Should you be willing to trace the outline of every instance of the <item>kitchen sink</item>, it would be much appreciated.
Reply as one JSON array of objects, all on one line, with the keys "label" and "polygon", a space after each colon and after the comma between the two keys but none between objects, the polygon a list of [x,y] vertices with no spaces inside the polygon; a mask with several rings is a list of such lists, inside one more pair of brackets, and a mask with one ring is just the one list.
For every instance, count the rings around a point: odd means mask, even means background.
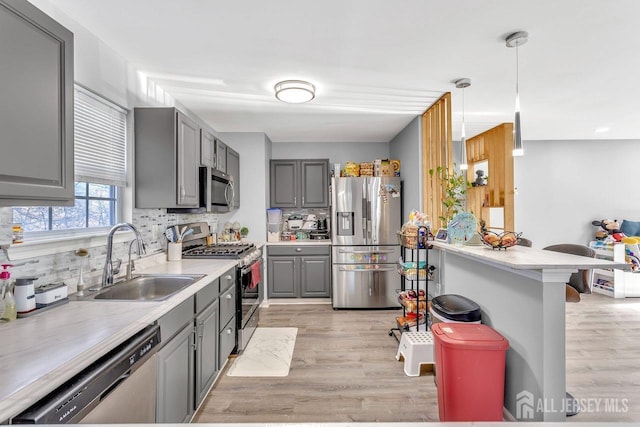
[{"label": "kitchen sink", "polygon": [[151,274],[134,277],[130,280],[118,283],[114,285],[89,296],[88,299],[97,300],[144,301],[159,301],[164,300],[204,277],[204,275],[179,275],[157,274]]}]

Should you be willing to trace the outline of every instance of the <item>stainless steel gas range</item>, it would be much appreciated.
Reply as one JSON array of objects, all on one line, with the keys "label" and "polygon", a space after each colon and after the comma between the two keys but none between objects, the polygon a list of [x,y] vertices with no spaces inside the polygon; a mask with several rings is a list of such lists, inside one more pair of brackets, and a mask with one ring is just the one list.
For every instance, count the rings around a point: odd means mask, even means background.
[{"label": "stainless steel gas range", "polygon": [[241,242],[228,242],[211,245],[206,245],[206,237],[210,235],[207,223],[193,223],[186,226],[195,230],[192,234],[186,237],[183,243],[183,259],[238,259],[238,264],[236,271],[236,328],[237,332],[236,343],[236,353],[245,349],[258,324],[259,316],[259,290],[264,279],[264,269],[261,250],[251,243]]}]

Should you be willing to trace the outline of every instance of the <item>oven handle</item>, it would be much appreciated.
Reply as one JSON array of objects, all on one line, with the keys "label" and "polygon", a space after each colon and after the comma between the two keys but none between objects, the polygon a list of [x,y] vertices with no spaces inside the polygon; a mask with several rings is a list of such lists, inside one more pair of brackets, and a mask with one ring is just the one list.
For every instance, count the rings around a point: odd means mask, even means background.
[{"label": "oven handle", "polygon": [[260,257],[248,266],[242,267],[241,271],[240,272],[241,276],[246,274],[250,272],[251,271],[251,267],[257,262],[259,262],[261,265],[262,266],[264,262],[262,257]]}]

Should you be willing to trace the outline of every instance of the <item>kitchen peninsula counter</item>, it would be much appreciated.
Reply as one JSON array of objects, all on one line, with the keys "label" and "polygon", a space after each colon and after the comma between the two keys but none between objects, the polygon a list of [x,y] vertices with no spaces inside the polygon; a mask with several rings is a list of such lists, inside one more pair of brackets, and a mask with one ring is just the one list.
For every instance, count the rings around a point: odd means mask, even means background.
[{"label": "kitchen peninsula counter", "polygon": [[604,268],[627,268],[626,264],[519,246],[515,246],[504,250],[494,250],[486,246],[457,246],[440,242],[431,242],[433,246],[429,261],[438,267],[443,293],[463,295],[478,303],[482,311],[482,322],[492,327],[509,340],[510,347],[507,351],[504,404],[508,416],[524,421],[565,421],[564,403],[566,389],[565,356],[565,286],[571,274],[581,269]]},{"label": "kitchen peninsula counter", "polygon": [[73,301],[29,317],[6,323],[0,324],[0,340],[2,347],[0,358],[0,423],[16,415],[81,371],[94,361],[164,315],[237,264],[236,260],[192,260],[151,262],[141,259],[137,267],[143,266],[147,261],[147,267],[138,269],[135,274],[207,274],[203,278],[164,301],[133,302],[125,301]]}]

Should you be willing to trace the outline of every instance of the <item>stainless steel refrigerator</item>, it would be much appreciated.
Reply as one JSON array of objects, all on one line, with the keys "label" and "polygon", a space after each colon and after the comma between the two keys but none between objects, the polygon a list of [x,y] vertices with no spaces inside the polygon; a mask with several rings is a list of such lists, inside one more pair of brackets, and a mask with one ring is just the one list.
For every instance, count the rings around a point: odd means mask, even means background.
[{"label": "stainless steel refrigerator", "polygon": [[401,205],[400,178],[392,177],[361,177],[353,178],[345,177],[332,179],[332,216],[331,220],[332,238],[332,302],[334,308],[382,308],[399,307],[396,290],[400,289],[400,277],[396,270],[396,266],[401,253],[396,234],[401,227]]}]

